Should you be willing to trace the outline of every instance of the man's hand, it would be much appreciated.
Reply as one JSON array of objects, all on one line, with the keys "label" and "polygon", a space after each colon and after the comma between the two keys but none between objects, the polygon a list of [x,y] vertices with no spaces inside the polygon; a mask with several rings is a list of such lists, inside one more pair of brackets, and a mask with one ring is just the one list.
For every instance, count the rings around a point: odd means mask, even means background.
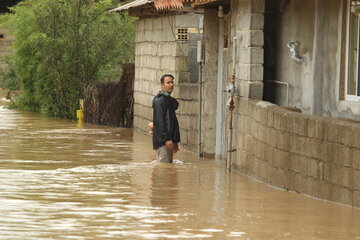
[{"label": "man's hand", "polygon": [[173,140],[169,140],[165,142],[165,144],[166,148],[172,151],[174,150],[174,145],[172,141]]}]

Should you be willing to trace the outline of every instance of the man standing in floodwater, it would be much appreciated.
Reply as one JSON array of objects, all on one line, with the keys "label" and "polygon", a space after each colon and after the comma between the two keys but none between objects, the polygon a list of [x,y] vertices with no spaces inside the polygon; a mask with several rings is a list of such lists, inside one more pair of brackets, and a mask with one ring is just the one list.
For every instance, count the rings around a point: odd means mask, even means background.
[{"label": "man standing in floodwater", "polygon": [[178,143],[180,142],[180,137],[179,126],[175,111],[178,109],[179,103],[175,98],[171,97],[174,87],[174,77],[170,74],[166,74],[161,77],[160,81],[161,85],[161,91],[157,94],[153,100],[153,147],[156,152],[157,158],[159,162],[172,163],[173,161],[173,154],[179,151]]}]

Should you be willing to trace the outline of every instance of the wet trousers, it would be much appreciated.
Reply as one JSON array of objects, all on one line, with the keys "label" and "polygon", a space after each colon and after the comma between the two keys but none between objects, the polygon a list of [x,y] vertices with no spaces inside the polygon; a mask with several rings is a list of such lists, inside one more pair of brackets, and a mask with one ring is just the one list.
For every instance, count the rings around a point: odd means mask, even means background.
[{"label": "wet trousers", "polygon": [[170,150],[164,145],[157,149],[156,148],[156,152],[157,158],[159,162],[168,163],[172,163],[173,161],[173,151]]}]

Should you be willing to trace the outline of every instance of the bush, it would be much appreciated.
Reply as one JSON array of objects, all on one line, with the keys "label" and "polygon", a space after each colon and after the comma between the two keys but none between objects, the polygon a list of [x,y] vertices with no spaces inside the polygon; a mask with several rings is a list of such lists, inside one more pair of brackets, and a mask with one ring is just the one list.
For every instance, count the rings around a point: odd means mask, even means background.
[{"label": "bush", "polygon": [[28,0],[20,3],[11,9],[13,13],[8,16],[7,22],[14,30],[15,40],[13,45],[14,49],[13,64],[9,70],[16,74],[5,80],[5,84],[9,82],[20,82],[22,95],[16,100],[15,105],[20,109],[40,112],[52,117],[74,118],[79,101],[83,96],[83,91],[87,85],[110,80],[117,80],[120,74],[121,64],[133,60],[134,19],[129,17],[125,14],[109,13],[108,10],[113,7],[111,0]]}]

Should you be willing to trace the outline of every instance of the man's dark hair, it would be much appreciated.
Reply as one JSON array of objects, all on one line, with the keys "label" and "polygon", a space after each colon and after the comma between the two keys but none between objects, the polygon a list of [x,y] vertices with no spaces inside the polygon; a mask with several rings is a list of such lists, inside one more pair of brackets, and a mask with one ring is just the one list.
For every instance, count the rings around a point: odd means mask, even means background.
[{"label": "man's dark hair", "polygon": [[174,76],[170,74],[164,74],[161,78],[160,80],[161,84],[164,84],[164,79],[167,77],[171,77],[174,81]]}]

